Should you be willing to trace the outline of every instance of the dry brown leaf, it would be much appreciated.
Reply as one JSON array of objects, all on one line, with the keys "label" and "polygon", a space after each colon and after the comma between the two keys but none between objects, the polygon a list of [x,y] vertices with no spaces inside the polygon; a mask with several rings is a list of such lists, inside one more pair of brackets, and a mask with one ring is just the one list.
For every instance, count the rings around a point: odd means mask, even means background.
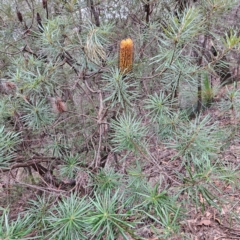
[{"label": "dry brown leaf", "polygon": [[58,111],[59,112],[61,113],[67,111],[67,107],[65,103],[59,98],[57,98],[56,103]]},{"label": "dry brown leaf", "polygon": [[211,221],[206,219],[207,220],[202,220],[196,225],[200,226],[198,225],[202,226],[200,225],[210,226],[211,225]]},{"label": "dry brown leaf", "polygon": [[16,88],[16,84],[11,82],[6,82],[6,86],[10,89],[15,89]]},{"label": "dry brown leaf", "polygon": [[213,218],[212,217],[212,214],[211,213],[207,211],[205,214],[205,216],[209,219]]},{"label": "dry brown leaf", "polygon": [[188,222],[186,223],[191,224],[195,224],[196,222],[196,220],[192,219],[186,221]]},{"label": "dry brown leaf", "polygon": [[220,220],[217,218],[215,218],[215,222],[216,221],[221,225],[222,224]]},{"label": "dry brown leaf", "polygon": [[203,203],[205,202],[203,196],[202,198],[202,194],[199,194],[200,202]]},{"label": "dry brown leaf", "polygon": [[53,98],[55,97],[51,97],[50,100],[53,110],[56,113],[62,113],[67,111],[67,106],[65,102],[64,103],[60,97]]}]

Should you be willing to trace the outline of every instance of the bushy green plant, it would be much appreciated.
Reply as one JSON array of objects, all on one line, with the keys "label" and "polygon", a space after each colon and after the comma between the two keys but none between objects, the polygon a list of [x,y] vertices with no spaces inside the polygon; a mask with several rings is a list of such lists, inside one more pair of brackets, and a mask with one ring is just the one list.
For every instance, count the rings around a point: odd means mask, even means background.
[{"label": "bushy green plant", "polygon": [[33,225],[31,221],[31,217],[30,215],[22,216],[18,215],[17,219],[13,221],[11,220],[10,219],[9,209],[2,209],[1,207],[0,212],[1,210],[0,225],[0,235],[1,239],[19,239],[26,240],[31,239],[33,238],[27,236],[31,233],[31,232],[33,229]]},{"label": "bushy green plant", "polygon": [[106,191],[110,189],[116,189],[121,186],[124,182],[123,175],[115,172],[114,169],[110,168],[105,168],[107,169],[101,169],[97,174],[93,174],[92,176],[93,180],[93,184],[95,191],[100,191],[98,192]]},{"label": "bushy green plant", "polygon": [[211,86],[211,82],[207,75],[205,75],[203,82],[203,89],[202,96],[204,103],[204,105],[208,106],[212,103],[214,95],[216,94],[216,89],[215,89]]},{"label": "bushy green plant", "polygon": [[29,206],[25,214],[31,216],[31,221],[33,225],[33,228],[37,230],[38,232],[37,236],[44,236],[45,233],[46,235],[45,229],[47,228],[48,222],[46,219],[48,215],[48,211],[51,206],[53,199],[51,198],[51,194],[50,196],[46,196],[46,194],[42,195],[44,196],[40,196],[36,195],[36,200],[32,199],[33,200],[29,200]]},{"label": "bushy green plant", "polygon": [[169,144],[170,147],[176,149],[178,152],[177,156],[181,156],[187,159],[189,157],[193,156],[200,157],[204,154],[210,156],[214,156],[219,150],[220,145],[219,142],[219,138],[217,126],[217,122],[212,122],[211,118],[208,115],[202,118],[200,114],[195,120],[191,121],[187,121],[187,124],[182,124],[178,127],[174,137],[173,142]]},{"label": "bushy green plant", "polygon": [[82,169],[80,167],[81,161],[82,163],[80,155],[76,154],[77,155],[68,154],[70,155],[66,155],[64,159],[64,163],[60,168],[60,175],[63,177],[67,177],[71,179],[75,178],[78,171],[78,170]]},{"label": "bushy green plant", "polygon": [[235,84],[233,88],[234,89],[229,89],[226,85],[226,94],[224,99],[221,99],[221,101],[218,105],[221,111],[225,112],[230,111],[233,118],[238,118],[239,116],[239,108],[240,94],[240,90],[238,89],[237,88]]},{"label": "bushy green plant", "polygon": [[[229,150],[237,152],[237,147],[229,148],[231,144],[237,145],[239,138],[239,88],[232,70],[238,65],[237,58],[240,48],[239,26],[232,27],[231,11],[237,11],[239,0],[186,1],[168,0],[163,1],[129,0],[109,1],[105,0],[33,1],[20,0],[13,2],[0,0],[0,146],[1,202],[7,209],[5,198],[11,199],[9,209],[15,209],[21,196],[25,211],[19,214],[22,218],[22,223],[17,217],[11,218],[7,210],[3,212],[5,217],[0,218],[4,229],[4,237],[55,239],[142,239],[144,234],[140,228],[147,226],[153,235],[148,237],[170,238],[178,234],[181,227],[184,208],[212,205],[217,210],[222,201],[223,185],[231,184],[230,192],[238,189],[237,163],[229,157]],[[36,195],[36,200],[24,201]],[[24,189],[24,196],[19,195]],[[217,105],[219,112],[215,111]]]},{"label": "bushy green plant", "polygon": [[56,205],[49,209],[48,215],[45,220],[48,224],[46,228],[47,235],[49,239],[87,239],[87,231],[88,225],[86,220],[86,216],[91,207],[89,203],[87,203],[85,198],[80,198],[75,194],[71,194],[71,196],[66,198],[67,197],[61,197],[61,201],[58,201]]},{"label": "bushy green plant", "polygon": [[2,168],[6,168],[8,167],[11,160],[15,157],[15,153],[17,146],[21,141],[20,136],[21,133],[19,131],[19,133],[8,131],[6,131],[4,127],[3,125],[0,129],[0,152],[1,150],[0,157],[0,167]]},{"label": "bushy green plant", "polygon": [[132,209],[125,213],[124,206],[124,202],[123,193],[122,195],[118,189],[114,194],[111,194],[110,190],[106,190],[102,195],[95,195],[94,199],[90,199],[94,207],[92,212],[87,221],[91,226],[91,231],[92,239],[100,239],[104,238],[105,239],[112,240],[121,235],[125,240],[129,239],[129,236],[134,235],[133,231],[135,223],[127,221],[129,217],[133,216]]},{"label": "bushy green plant", "polygon": [[124,115],[119,117],[118,119],[113,121],[112,125],[114,132],[112,141],[115,146],[115,151],[119,151],[126,150],[136,152],[142,152],[143,140],[145,136],[146,130],[141,124],[141,119],[138,119],[136,116],[128,114],[129,115]]},{"label": "bushy green plant", "polygon": [[137,85],[136,80],[135,82],[133,78],[130,74],[126,75],[123,75],[120,71],[119,69],[111,69],[110,72],[103,75],[104,90],[110,94],[106,97],[105,101],[110,101],[112,107],[117,105],[118,103],[124,108],[128,107],[128,108],[132,106],[133,102],[132,101],[137,98],[137,93],[135,89]]}]

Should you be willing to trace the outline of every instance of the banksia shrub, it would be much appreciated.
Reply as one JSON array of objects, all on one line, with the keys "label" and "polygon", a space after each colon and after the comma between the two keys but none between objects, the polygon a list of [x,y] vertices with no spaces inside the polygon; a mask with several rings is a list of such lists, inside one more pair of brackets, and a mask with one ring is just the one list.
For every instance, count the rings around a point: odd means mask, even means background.
[{"label": "banksia shrub", "polygon": [[129,72],[132,68],[133,58],[133,43],[132,39],[128,38],[126,39],[121,41],[120,44],[119,61],[119,68],[121,73],[125,73],[125,74]]}]

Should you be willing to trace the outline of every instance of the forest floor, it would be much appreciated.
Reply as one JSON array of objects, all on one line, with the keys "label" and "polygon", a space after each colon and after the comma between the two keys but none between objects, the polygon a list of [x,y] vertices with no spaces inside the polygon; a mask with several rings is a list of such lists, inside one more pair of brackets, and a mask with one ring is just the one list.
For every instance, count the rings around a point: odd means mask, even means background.
[{"label": "forest floor", "polygon": [[[223,240],[240,239],[240,189],[237,185],[235,189],[231,184],[224,186],[219,186],[224,191],[218,192],[216,204],[222,207],[217,208],[211,205],[206,204],[205,199],[202,198],[205,208],[197,207],[189,203],[187,194],[181,195],[178,200],[181,204],[185,203],[184,209],[186,209],[185,216],[180,223],[180,231],[166,239],[174,240],[183,239],[206,240],[215,240],[219,239]],[[0,206],[7,207],[8,204],[11,209],[11,219],[16,219],[19,213],[23,213],[28,206],[28,199],[35,199],[35,195],[40,193],[42,188],[37,185],[28,184],[24,185],[14,184],[14,180],[18,178],[23,182],[29,182],[24,180],[25,173],[19,170],[20,174],[13,170],[2,178],[11,179],[7,188],[5,184],[0,185]],[[161,169],[167,177],[167,181],[160,187],[168,189],[173,185],[178,184],[179,179],[176,178],[176,172],[182,173],[184,170],[181,163],[181,158],[172,158],[175,154],[174,150],[158,145],[152,145],[151,153],[161,161]],[[240,163],[240,137],[238,141],[234,140],[229,142],[227,147],[217,156],[224,162],[231,163],[233,167],[239,171]],[[231,125],[240,125],[233,119],[231,114],[222,114],[216,106],[216,104],[215,104],[204,110],[203,115],[210,115],[213,123],[218,122],[220,126],[226,128]],[[149,183],[154,186],[159,180],[159,170],[151,164],[146,163],[144,167],[143,172],[148,178]],[[147,225],[141,228],[138,233],[143,239],[152,240],[163,239],[157,237],[150,227]],[[224,86],[214,98],[214,103],[216,103],[224,97],[226,90]],[[134,160],[130,158],[126,160],[126,164],[130,164]],[[227,89],[234,88],[230,84]],[[215,182],[216,186],[221,183]]]},{"label": "forest floor", "polygon": [[[180,227],[179,232],[172,234],[172,236],[164,239],[175,240],[223,240],[240,239],[240,134],[240,118],[234,118],[230,111],[223,113],[219,109],[217,105],[226,95],[227,87],[229,91],[234,87],[233,84],[221,88],[214,97],[213,104],[202,112],[202,116],[210,115],[212,123],[218,122],[219,127],[227,129],[231,126],[236,126],[238,136],[225,143],[224,150],[218,153],[218,158],[222,161],[232,165],[232,168],[239,172],[236,186],[229,184],[225,186],[219,186],[223,191],[215,192],[216,196],[215,202],[218,207],[208,205],[203,196],[201,200],[205,207],[190,204],[187,194],[180,195],[177,201],[181,202],[183,209],[185,209],[184,216],[179,223]],[[0,209],[10,207],[10,220],[16,220],[20,213],[21,217],[29,206],[28,200],[32,199],[36,199],[36,194],[40,195],[43,194],[43,187],[38,182],[32,183],[31,179],[27,179],[28,174],[21,167],[19,170],[15,170],[4,173],[0,173]],[[171,187],[178,186],[180,180],[176,177],[176,173],[184,173],[185,169],[183,167],[181,158],[173,158],[176,154],[173,149],[170,149],[162,145],[151,143],[152,147],[150,150],[152,155],[161,162],[161,166],[163,177],[161,188],[169,190],[171,195]],[[160,176],[159,170],[150,163],[145,163],[143,169],[143,174],[148,176],[148,182],[153,186],[159,182]],[[146,240],[165,240],[162,238],[157,237],[149,222],[136,233]],[[226,20],[235,26],[236,21],[240,7],[240,2],[235,10],[234,14],[226,16]],[[125,165],[115,170],[122,173],[134,162],[134,158],[130,157],[126,159]],[[86,175],[86,179],[81,182],[81,186],[86,189],[89,182]],[[61,190],[57,189],[53,189],[57,197],[61,194]],[[223,184],[215,180],[215,186]],[[164,230],[159,225],[159,233]],[[132,240],[130,235],[128,239]]]}]

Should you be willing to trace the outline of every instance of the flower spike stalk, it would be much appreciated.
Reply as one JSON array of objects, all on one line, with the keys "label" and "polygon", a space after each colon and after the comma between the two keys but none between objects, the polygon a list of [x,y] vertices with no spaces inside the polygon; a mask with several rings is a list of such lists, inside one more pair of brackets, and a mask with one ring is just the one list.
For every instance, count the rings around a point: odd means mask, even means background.
[{"label": "flower spike stalk", "polygon": [[122,40],[120,43],[119,62],[119,66],[120,72],[125,74],[131,71],[133,62],[133,43],[132,39],[129,38]]}]

